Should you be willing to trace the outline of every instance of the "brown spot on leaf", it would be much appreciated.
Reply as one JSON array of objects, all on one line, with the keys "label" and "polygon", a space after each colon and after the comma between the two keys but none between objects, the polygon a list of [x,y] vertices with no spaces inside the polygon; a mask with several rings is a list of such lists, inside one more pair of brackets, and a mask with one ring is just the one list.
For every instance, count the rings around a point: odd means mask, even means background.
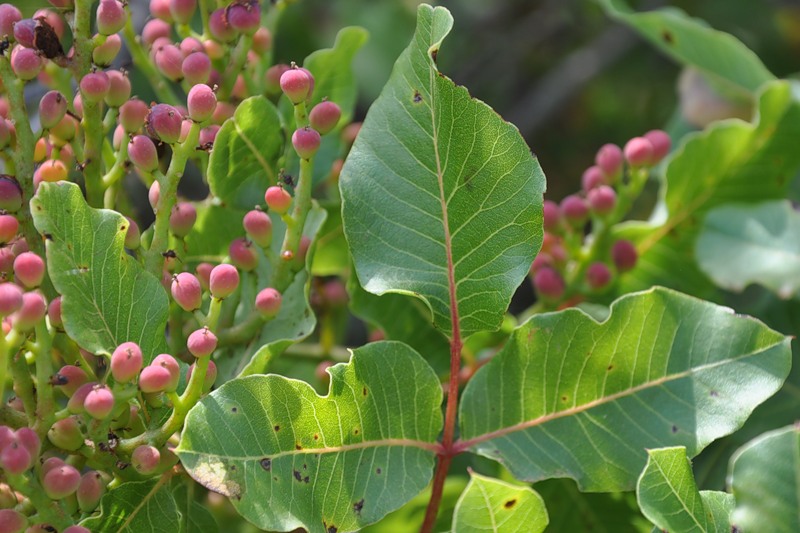
[{"label": "brown spot on leaf", "polygon": [[719,395],[717,391],[713,390],[710,391],[710,396],[713,397],[718,397]]},{"label": "brown spot on leaf", "polygon": [[274,427],[274,431],[276,431],[276,432],[280,430],[280,426],[279,425],[275,425]]},{"label": "brown spot on leaf", "polygon": [[358,428],[354,428],[353,433],[354,435],[358,435],[359,434],[359,430]]},{"label": "brown spot on leaf", "polygon": [[231,408],[231,412],[233,413],[237,413],[238,411],[237,406],[236,408],[235,406]]},{"label": "brown spot on leaf", "polygon": [[298,450],[302,450],[303,448],[301,444],[300,443],[296,443],[295,447],[297,451]]},{"label": "brown spot on leaf", "polygon": [[436,49],[431,50],[430,54],[433,61],[435,63],[437,62],[438,52],[439,51],[438,48]]},{"label": "brown spot on leaf", "polygon": [[674,44],[674,37],[672,33],[665,29],[662,33],[662,38],[666,43],[671,45]]},{"label": "brown spot on leaf", "polygon": [[510,509],[514,507],[516,505],[517,501],[516,499],[511,499],[507,501],[503,505],[505,509]]},{"label": "brown spot on leaf", "polygon": [[611,371],[614,367],[613,365],[609,365],[608,364],[607,371]]},{"label": "brown spot on leaf", "polygon": [[271,469],[271,459],[269,458],[262,458],[260,462],[261,467],[266,471],[270,471]]},{"label": "brown spot on leaf", "polygon": [[319,439],[319,435],[318,434],[314,434],[313,437],[314,440],[318,440]]},{"label": "brown spot on leaf", "polygon": [[417,104],[422,102],[422,97],[419,91],[415,89],[413,97],[413,101],[416,105]]},{"label": "brown spot on leaf", "polygon": [[295,479],[299,482],[302,481],[302,476],[300,471],[298,470],[293,470],[293,474]]},{"label": "brown spot on leaf", "polygon": [[675,425],[673,425],[671,429],[671,430],[673,434],[678,432],[678,427]]},{"label": "brown spot on leaf", "polygon": [[376,470],[376,474],[380,475],[382,473],[382,469],[381,468],[377,468]]},{"label": "brown spot on leaf", "polygon": [[364,500],[362,497],[362,499],[354,503],[353,507],[354,513],[360,516],[364,505]]},{"label": "brown spot on leaf", "polygon": [[368,394],[367,388],[365,386],[362,390],[362,393],[365,398]]}]

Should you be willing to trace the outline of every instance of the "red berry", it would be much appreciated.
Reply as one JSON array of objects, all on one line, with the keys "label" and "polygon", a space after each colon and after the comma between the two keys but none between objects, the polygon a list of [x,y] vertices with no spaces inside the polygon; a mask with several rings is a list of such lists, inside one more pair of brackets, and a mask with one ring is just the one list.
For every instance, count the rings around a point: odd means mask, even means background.
[{"label": "red berry", "polygon": [[602,169],[598,166],[594,165],[586,169],[582,176],[582,188],[585,193],[601,185],[606,184],[608,180]]},{"label": "red berry", "polygon": [[128,77],[123,72],[116,70],[111,70],[107,72],[110,87],[108,93],[105,98],[105,102],[109,107],[118,108],[130,100],[131,92],[131,83]]},{"label": "red berry", "polygon": [[609,214],[613,210],[616,205],[616,193],[613,188],[606,185],[602,185],[590,190],[587,195],[587,200],[591,210],[596,214],[601,215]]},{"label": "red berry", "polygon": [[614,243],[611,253],[613,262],[619,272],[625,272],[634,268],[637,262],[638,254],[636,249],[633,243],[627,240],[619,240]]},{"label": "red berry", "polygon": [[35,19],[29,18],[18,20],[13,26],[13,36],[17,43],[26,48],[34,48],[34,42],[36,23]]},{"label": "red berry", "polygon": [[233,265],[227,264],[220,264],[213,268],[210,273],[209,280],[209,286],[212,296],[218,299],[223,299],[229,296],[236,290],[239,284],[239,275],[237,269]]},{"label": "red berry", "polygon": [[152,47],[156,40],[163,38],[164,39],[169,39],[171,32],[171,27],[169,23],[159,19],[154,19],[147,22],[143,27],[141,36],[142,38],[142,42],[148,47]]},{"label": "red berry", "polygon": [[143,172],[151,172],[157,169],[159,164],[156,146],[150,138],[144,135],[136,135],[128,142],[128,155],[131,162]]},{"label": "red berry", "polygon": [[67,109],[67,103],[66,99],[59,91],[53,90],[45,94],[39,102],[39,117],[42,128],[47,129],[53,127],[61,121],[65,114]]},{"label": "red berry", "polygon": [[544,267],[536,272],[533,282],[537,292],[541,297],[549,299],[558,299],[563,295],[565,288],[564,280],[558,272],[548,267]]},{"label": "red berry", "polygon": [[90,471],[85,473],[82,477],[76,492],[77,499],[80,510],[84,513],[90,513],[96,509],[106,489],[106,485],[101,474],[96,471]]},{"label": "red berry", "polygon": [[15,279],[22,283],[28,289],[37,287],[42,283],[45,273],[45,264],[43,259],[34,253],[30,252],[25,252],[15,257],[14,266]]},{"label": "red berry", "polygon": [[242,3],[234,3],[228,6],[226,12],[226,16],[229,24],[234,30],[247,35],[253,35],[260,26],[261,18],[260,5],[256,2],[244,2]]},{"label": "red berry", "polygon": [[28,427],[23,427],[16,430],[15,434],[17,441],[27,449],[33,459],[37,458],[39,456],[41,449],[41,442],[36,432],[32,429]]},{"label": "red berry", "polygon": [[554,202],[549,200],[545,200],[543,206],[543,219],[544,229],[550,231],[555,231],[558,229],[560,222],[560,213],[558,205]]},{"label": "red berry", "polygon": [[584,199],[576,195],[570,195],[563,199],[560,205],[560,211],[563,217],[569,222],[574,225],[583,224],[588,215],[588,207]]},{"label": "red berry", "polygon": [[164,21],[169,23],[173,23],[172,15],[170,9],[170,0],[150,0],[149,7],[151,15],[156,18]]},{"label": "red berry", "polygon": [[138,375],[142,368],[143,360],[143,355],[140,347],[135,342],[126,342],[119,345],[112,354],[110,364],[111,372],[116,382],[123,383],[131,381]]},{"label": "red berry", "polygon": [[164,76],[173,81],[177,81],[183,78],[182,63],[183,65],[183,55],[178,47],[172,44],[166,44],[157,48],[154,57],[156,66]]},{"label": "red berry", "polygon": [[[9,508],[7,509],[0,509],[0,532],[5,533],[22,533],[28,525],[28,521],[25,515],[22,514],[15,510]],[[14,502],[17,500],[14,497]]]},{"label": "red berry", "polygon": [[336,103],[329,101],[323,101],[312,108],[309,114],[309,120],[311,127],[323,135],[333,130],[337,125],[341,117],[341,109]]},{"label": "red berry", "polygon": [[81,386],[88,382],[88,376],[84,370],[74,365],[65,365],[57,372],[57,381],[61,390],[67,397],[71,397]]},{"label": "red berry", "polygon": [[6,176],[0,175],[0,209],[12,213],[16,212],[22,207],[22,192],[20,187],[15,180]]},{"label": "red berry", "polygon": [[304,101],[310,96],[312,83],[312,78],[308,75],[306,70],[295,67],[285,71],[281,76],[280,81],[280,86],[283,92],[292,103],[297,104]]},{"label": "red berry", "polygon": [[142,369],[139,378],[138,384],[141,391],[145,393],[156,393],[164,391],[168,389],[173,379],[169,371],[164,367],[156,365],[149,365]]},{"label": "red berry", "polygon": [[596,290],[601,289],[607,286],[611,280],[611,272],[607,265],[601,262],[594,262],[588,266],[586,273],[586,280],[591,289]]},{"label": "red berry", "polygon": [[62,465],[54,468],[47,472],[42,481],[43,488],[48,497],[54,500],[59,500],[71,495],[76,491],[80,483],[80,474],[76,468],[70,465]]},{"label": "red berry", "polygon": [[217,98],[212,89],[206,85],[202,84],[198,84],[193,86],[190,90],[187,97],[188,112],[191,119],[197,122],[203,122],[211,118],[217,106]]},{"label": "red berry", "polygon": [[30,469],[33,463],[33,458],[27,448],[20,443],[16,439],[4,447],[0,452],[0,467],[7,472],[11,474],[17,475],[21,474]]},{"label": "red berry", "polygon": [[18,220],[13,215],[3,214],[0,217],[0,244],[8,244],[15,238],[19,228]]},{"label": "red berry", "polygon": [[114,407],[114,397],[112,391],[104,385],[97,385],[88,393],[84,403],[85,412],[96,419],[100,420],[104,419],[110,415]]},{"label": "red berry", "polygon": [[227,19],[224,7],[212,12],[209,17],[209,30],[213,38],[221,42],[228,42],[233,40],[237,36],[237,32],[232,28]]},{"label": "red berry", "polygon": [[166,392],[174,391],[177,387],[180,376],[180,368],[179,364],[175,358],[168,354],[160,354],[152,360],[151,366],[158,366],[164,368],[169,372],[171,380],[167,385]]},{"label": "red berry", "polygon": [[187,272],[183,272],[174,276],[171,285],[171,293],[174,299],[183,310],[191,312],[200,307],[202,300],[202,288],[200,282],[193,274]]},{"label": "red berry", "polygon": [[122,38],[117,34],[113,34],[106,37],[105,41],[94,48],[92,52],[92,59],[95,64],[101,67],[105,67],[110,66],[120,51],[122,46]]},{"label": "red berry", "polygon": [[651,130],[644,135],[644,138],[648,140],[653,147],[653,164],[660,162],[669,152],[671,148],[671,140],[668,134],[662,130]]},{"label": "red berry", "polygon": [[315,155],[319,148],[321,140],[320,135],[317,131],[308,127],[304,127],[296,130],[292,136],[292,144],[299,156],[304,159],[309,159]]},{"label": "red berry", "polygon": [[275,288],[265,288],[256,295],[255,306],[263,318],[270,319],[278,315],[281,307],[282,297],[280,293]]},{"label": "red berry", "polygon": [[104,100],[108,94],[110,89],[110,81],[108,75],[102,71],[88,73],[81,79],[80,83],[81,95],[88,102],[99,102]]},{"label": "red berry", "polygon": [[268,51],[271,47],[272,43],[272,36],[269,30],[264,27],[259,27],[253,35],[253,40],[252,49],[256,54],[261,55]]},{"label": "red berry", "polygon": [[624,153],[626,159],[631,166],[638,167],[647,166],[653,163],[654,149],[652,143],[647,139],[643,137],[634,137],[625,144]]},{"label": "red berry", "polygon": [[124,27],[127,17],[122,4],[116,0],[100,0],[96,13],[97,31],[102,35],[109,35],[117,33]]},{"label": "red berry", "polygon": [[205,52],[199,51],[190,54],[184,59],[181,66],[181,70],[184,78],[190,85],[203,84],[208,82],[212,67],[211,61]]},{"label": "red berry", "polygon": [[66,451],[76,451],[84,445],[84,437],[79,424],[77,418],[73,416],[69,416],[54,423],[48,431],[47,436],[49,441],[55,446]]},{"label": "red berry", "polygon": [[133,450],[131,457],[131,463],[138,473],[145,475],[152,474],[157,470],[160,459],[160,453],[158,449],[152,446],[146,445],[142,445]]},{"label": "red berry", "polygon": [[232,264],[239,269],[248,272],[254,270],[257,265],[258,257],[253,247],[251,242],[243,238],[233,240],[229,248],[229,254]]},{"label": "red berry", "polygon": [[147,131],[151,136],[169,144],[174,144],[180,139],[182,118],[180,111],[169,104],[157,104],[150,108],[146,122]]},{"label": "red berry", "polygon": [[14,73],[20,80],[27,81],[32,79],[39,75],[42,68],[43,62],[37,51],[30,48],[25,48],[17,46],[12,50],[11,57],[11,66]]},{"label": "red berry", "polygon": [[195,223],[197,218],[197,213],[195,208],[191,203],[185,202],[178,202],[173,208],[170,215],[169,223],[171,232],[176,236],[182,238],[189,234]]},{"label": "red berry", "polygon": [[47,315],[51,326],[55,328],[63,328],[62,311],[62,298],[63,297],[59,296],[51,300],[49,304],[48,303]]},{"label": "red berry", "polygon": [[190,334],[187,340],[187,346],[190,353],[198,358],[209,356],[217,348],[217,337],[206,327],[197,330]]},{"label": "red berry", "polygon": [[291,205],[292,199],[291,195],[281,186],[270,186],[265,193],[265,202],[270,210],[280,214],[287,213]]},{"label": "red berry", "polygon": [[178,46],[185,57],[195,52],[204,52],[205,49],[202,43],[197,39],[193,37],[185,37]]},{"label": "red berry", "polygon": [[170,0],[169,5],[169,11],[174,21],[180,24],[187,24],[191,21],[197,6],[197,0]]},{"label": "red berry", "polygon": [[13,38],[14,25],[22,19],[22,14],[18,8],[11,4],[5,3],[0,4],[0,37],[4,36],[8,36],[9,38]]},{"label": "red berry", "polygon": [[615,176],[621,171],[623,162],[623,153],[619,146],[609,143],[602,146],[598,151],[595,158],[596,165],[600,168],[605,175],[611,177]]},{"label": "red berry", "polygon": [[120,106],[119,113],[120,116],[119,120],[126,132],[131,133],[137,132],[145,123],[149,110],[147,104],[141,100],[137,99],[132,99]]},{"label": "red berry", "polygon": [[268,247],[272,239],[272,223],[270,217],[264,212],[259,209],[255,209],[250,211],[244,216],[243,223],[244,228],[251,240],[263,248]]}]

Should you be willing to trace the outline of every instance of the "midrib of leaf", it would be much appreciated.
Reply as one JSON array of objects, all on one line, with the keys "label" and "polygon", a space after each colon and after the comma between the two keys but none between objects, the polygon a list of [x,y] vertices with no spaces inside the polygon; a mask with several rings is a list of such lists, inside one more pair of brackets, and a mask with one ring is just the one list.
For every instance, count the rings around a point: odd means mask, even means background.
[{"label": "midrib of leaf", "polygon": [[131,512],[119,529],[121,531],[125,531],[129,526],[132,521],[145,506],[145,505],[162,486],[168,481],[171,476],[170,474],[164,474],[148,493]]},{"label": "midrib of leaf", "polygon": [[667,383],[690,376],[701,371],[729,364],[758,354],[775,346],[773,345],[757,351],[748,353],[692,368],[686,371],[673,374],[629,388],[575,407],[551,413],[529,420],[464,440],[460,440],[455,443],[454,448],[458,453],[465,451],[478,444],[513,433],[544,424],[551,421],[581,413],[653,387],[658,387]]},{"label": "midrib of leaf", "polygon": [[[706,531],[692,511],[688,507],[677,488],[672,484],[669,476],[662,468],[660,461],[654,461],[656,467],[661,474],[665,482],[676,495],[679,502],[686,512],[696,524],[700,531]],[[701,505],[705,505],[701,498]]]},{"label": "midrib of leaf", "polygon": [[272,182],[276,181],[275,175],[261,154],[242,129],[234,117],[234,126],[242,141],[246,144],[253,154]]}]

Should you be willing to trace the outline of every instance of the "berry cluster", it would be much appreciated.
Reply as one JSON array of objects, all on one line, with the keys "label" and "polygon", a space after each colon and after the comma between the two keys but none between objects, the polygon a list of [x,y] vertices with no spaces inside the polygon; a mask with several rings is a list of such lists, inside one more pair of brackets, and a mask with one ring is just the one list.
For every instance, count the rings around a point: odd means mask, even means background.
[{"label": "berry cluster", "polygon": [[660,162],[670,152],[671,144],[669,136],[661,130],[652,130],[643,136],[630,139],[623,148],[613,144],[603,145],[596,154],[595,163],[582,174],[582,191],[565,197],[559,204],[549,200],[544,201],[544,235],[542,249],[531,265],[531,275],[535,291],[544,305],[554,306],[563,302],[576,303],[585,297],[605,292],[610,288],[619,275],[634,268],[637,261],[637,250],[632,242],[622,239],[613,241],[609,229],[625,217],[633,201],[639,196],[652,167]]}]

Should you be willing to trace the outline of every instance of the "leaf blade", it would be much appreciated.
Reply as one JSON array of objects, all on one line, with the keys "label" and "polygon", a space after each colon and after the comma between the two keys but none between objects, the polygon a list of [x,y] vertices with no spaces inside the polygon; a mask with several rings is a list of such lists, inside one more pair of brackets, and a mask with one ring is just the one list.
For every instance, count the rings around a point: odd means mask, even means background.
[{"label": "leaf blade", "polygon": [[458,501],[453,518],[453,531],[462,532],[478,532],[491,531],[495,533],[525,531],[532,533],[541,533],[549,523],[548,514],[541,496],[529,487],[516,485],[470,472],[470,481]]},{"label": "leaf blade", "polygon": [[100,514],[82,520],[81,525],[96,533],[144,533],[148,532],[161,533],[173,533],[180,530],[179,512],[172,494],[163,478],[143,481],[127,482],[105,494],[100,503]]}]

